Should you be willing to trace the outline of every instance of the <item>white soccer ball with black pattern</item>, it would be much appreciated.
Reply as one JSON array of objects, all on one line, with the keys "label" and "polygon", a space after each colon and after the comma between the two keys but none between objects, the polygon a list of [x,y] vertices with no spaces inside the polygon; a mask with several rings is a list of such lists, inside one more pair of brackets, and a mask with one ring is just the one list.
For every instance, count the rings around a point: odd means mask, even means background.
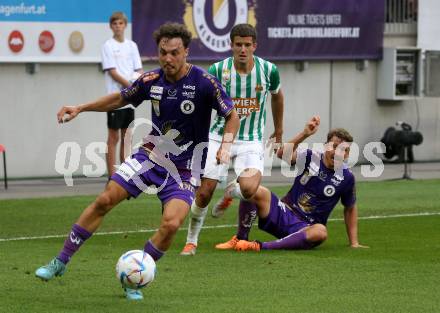
[{"label": "white soccer ball with black pattern", "polygon": [[154,280],[156,272],[156,266],[155,262],[151,256],[143,251],[139,250],[132,250],[123,254],[119,259],[116,265],[116,274],[123,287],[134,289],[140,289],[145,287]]}]

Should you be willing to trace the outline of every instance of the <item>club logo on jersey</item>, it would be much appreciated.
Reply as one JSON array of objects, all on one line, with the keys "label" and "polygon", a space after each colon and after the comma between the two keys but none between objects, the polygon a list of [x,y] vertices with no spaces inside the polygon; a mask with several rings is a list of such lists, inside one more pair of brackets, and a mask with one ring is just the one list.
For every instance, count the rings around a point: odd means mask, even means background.
[{"label": "club logo on jersey", "polygon": [[[205,46],[209,49],[216,52],[227,52],[230,48],[230,44],[229,33],[233,26],[237,24],[251,22],[255,25],[256,21],[248,21],[248,15],[249,9],[247,0],[215,0],[210,1],[202,0],[194,0],[192,1],[186,1],[187,12],[185,13],[184,20],[190,30],[194,30],[197,35]],[[192,18],[188,17],[192,14]]]},{"label": "club logo on jersey", "polygon": [[260,106],[257,98],[232,98],[233,103],[236,110],[240,118],[243,117],[248,116],[253,112],[259,112],[260,110]]},{"label": "club logo on jersey", "polygon": [[310,177],[309,172],[310,171],[306,170],[303,175],[300,179],[301,186],[302,185],[306,185],[309,180],[310,180],[311,176]]},{"label": "club logo on jersey", "polygon": [[263,86],[258,84],[257,84],[255,88],[256,93],[257,92],[259,92],[263,91]]},{"label": "club logo on jersey", "polygon": [[159,104],[161,103],[157,100],[153,100],[155,99],[151,100],[151,104],[152,103],[155,114],[159,117],[160,115],[160,109]]},{"label": "club logo on jersey", "polygon": [[335,187],[332,185],[327,185],[325,186],[323,191],[324,191],[325,196],[330,197],[334,195],[336,191]]},{"label": "club logo on jersey", "polygon": [[226,68],[227,69],[223,69],[222,74],[222,81],[224,81],[226,83],[230,81],[230,78],[231,74],[230,70]]},{"label": "club logo on jersey", "polygon": [[190,114],[194,112],[195,108],[195,106],[193,102],[189,100],[184,100],[181,104],[180,106],[181,110],[184,114]]},{"label": "club logo on jersey", "polygon": [[161,86],[151,86],[150,91],[151,93],[162,94],[163,94],[163,87]]}]

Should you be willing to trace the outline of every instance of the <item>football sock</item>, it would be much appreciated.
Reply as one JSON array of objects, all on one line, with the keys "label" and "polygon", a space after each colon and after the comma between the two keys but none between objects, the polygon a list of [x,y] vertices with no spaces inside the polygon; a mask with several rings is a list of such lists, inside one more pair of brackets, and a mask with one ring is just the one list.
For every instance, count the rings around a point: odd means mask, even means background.
[{"label": "football sock", "polygon": [[238,216],[239,216],[237,236],[238,240],[248,240],[248,236],[252,226],[256,218],[257,214],[257,209],[256,205],[252,203],[247,201],[241,200],[239,204],[239,212]]},{"label": "football sock", "polygon": [[267,250],[276,249],[285,249],[289,250],[298,249],[311,249],[314,245],[306,240],[306,231],[301,231],[296,232],[285,237],[274,241],[266,242],[261,243],[261,249]]},{"label": "football sock", "polygon": [[144,252],[148,253],[154,260],[155,261],[159,260],[164,254],[164,252],[160,250],[156,247],[154,245],[149,239],[148,241],[144,247]]},{"label": "football sock", "polygon": [[197,245],[200,232],[203,225],[204,220],[207,213],[207,207],[201,208],[197,205],[195,201],[193,201],[191,208],[191,215],[189,221],[188,231],[186,243],[191,243]]},{"label": "football sock", "polygon": [[57,258],[66,265],[69,262],[74,253],[78,250],[85,240],[87,240],[92,234],[77,224],[74,224],[70,233],[64,243],[64,246],[62,250],[59,254]]}]

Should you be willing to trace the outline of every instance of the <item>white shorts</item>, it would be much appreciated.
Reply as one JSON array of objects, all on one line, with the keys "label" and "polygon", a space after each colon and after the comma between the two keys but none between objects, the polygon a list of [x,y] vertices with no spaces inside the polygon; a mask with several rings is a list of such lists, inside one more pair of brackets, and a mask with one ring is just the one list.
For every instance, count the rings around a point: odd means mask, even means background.
[{"label": "white shorts", "polygon": [[[240,141],[238,142],[234,142],[231,148],[230,155],[232,163],[233,162],[236,175],[239,176],[245,169],[250,168],[256,169],[260,171],[261,175],[263,175],[264,167],[264,152],[263,143],[259,142],[252,142]],[[227,180],[229,164],[217,164],[216,155],[221,143],[220,141],[209,139],[208,150],[206,162],[203,177],[221,181]]]}]

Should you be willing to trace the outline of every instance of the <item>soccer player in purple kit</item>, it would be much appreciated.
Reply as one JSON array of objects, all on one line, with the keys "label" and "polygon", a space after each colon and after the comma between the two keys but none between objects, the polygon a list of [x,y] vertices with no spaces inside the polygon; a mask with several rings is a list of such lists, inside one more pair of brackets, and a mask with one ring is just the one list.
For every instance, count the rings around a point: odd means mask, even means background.
[{"label": "soccer player in purple kit", "polygon": [[[144,145],[123,163],[111,178],[104,191],[82,213],[69,234],[60,253],[48,264],[36,270],[36,276],[46,281],[63,274],[70,259],[83,243],[87,239],[97,230],[106,214],[121,201],[129,197],[136,197],[151,185],[156,186],[159,190],[157,194],[162,203],[162,219],[159,228],[146,243],[144,249],[155,261],[159,260],[170,246],[175,234],[187,216],[194,198],[195,184],[200,178],[200,173],[193,168],[203,169],[206,154],[202,148],[207,146],[211,112],[213,108],[226,119],[226,128],[221,147],[217,151],[217,162],[228,162],[229,148],[238,129],[239,119],[231,101],[217,80],[199,67],[187,63],[188,47],[191,40],[191,34],[184,25],[173,23],[166,23],[153,33],[157,44],[160,68],[143,74],[130,86],[117,93],[110,94],[92,102],[76,106],[65,106],[57,114],[59,123],[70,121],[83,111],[110,111],[130,103],[137,107],[145,100],[152,100],[152,121],[154,126]],[[133,300],[144,299],[141,291],[125,288],[126,299]],[[202,164],[194,164],[197,158]],[[177,177],[172,173],[175,169],[178,173]]]},{"label": "soccer player in purple kit", "polygon": [[[289,192],[280,200],[265,187],[260,186],[251,201],[256,205],[259,219],[258,227],[276,237],[278,240],[266,242],[241,240],[236,243],[235,250],[240,251],[255,251],[279,249],[311,249],[323,243],[327,238],[326,220],[340,199],[344,207],[344,217],[349,243],[352,248],[368,248],[358,243],[358,232],[356,197],[354,176],[343,161],[347,159],[349,154],[349,145],[354,139],[345,129],[337,128],[329,131],[324,153],[307,149],[303,151],[297,151],[298,145],[318,130],[320,122],[319,116],[314,116],[305,126],[304,130],[298,134],[277,152],[278,157],[286,159],[293,164],[296,162],[300,169]],[[238,228],[238,235],[243,236],[242,232],[249,232],[250,228],[240,222]],[[229,192],[228,188],[225,193]]]}]

